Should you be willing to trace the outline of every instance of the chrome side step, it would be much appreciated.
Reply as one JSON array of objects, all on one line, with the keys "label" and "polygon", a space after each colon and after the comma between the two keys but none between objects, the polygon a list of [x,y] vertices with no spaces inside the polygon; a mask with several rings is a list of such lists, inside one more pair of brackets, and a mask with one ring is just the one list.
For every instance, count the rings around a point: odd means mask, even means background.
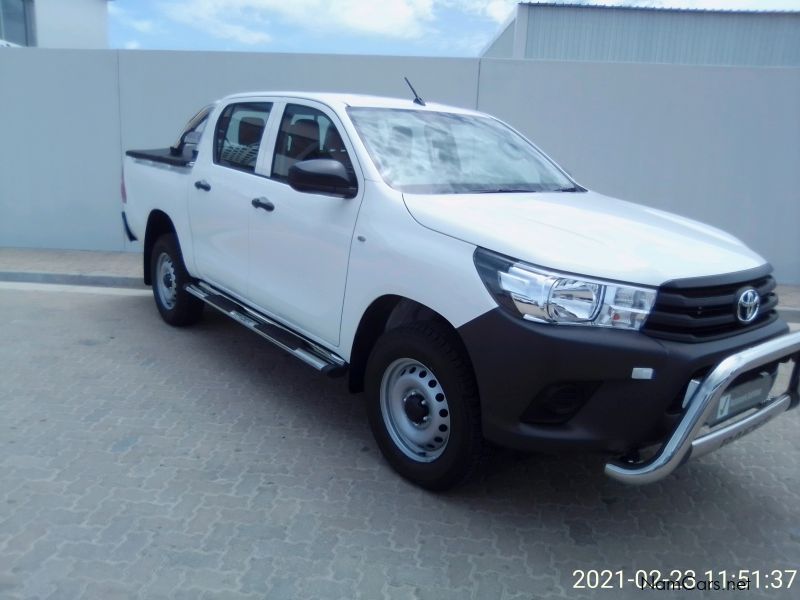
[{"label": "chrome side step", "polygon": [[329,376],[334,377],[343,374],[347,367],[346,361],[337,355],[316,344],[269,318],[249,308],[222,292],[203,282],[198,282],[184,286],[186,291],[276,345],[317,370]]}]

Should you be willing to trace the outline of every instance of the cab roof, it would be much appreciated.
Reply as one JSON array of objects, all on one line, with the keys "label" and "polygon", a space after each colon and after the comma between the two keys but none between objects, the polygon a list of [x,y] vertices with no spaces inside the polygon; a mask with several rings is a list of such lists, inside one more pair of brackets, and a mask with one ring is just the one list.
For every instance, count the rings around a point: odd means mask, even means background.
[{"label": "cab roof", "polygon": [[480,115],[478,111],[426,101],[425,106],[415,104],[412,98],[396,98],[370,95],[318,92],[276,91],[261,91],[259,92],[239,93],[227,96],[222,101],[241,98],[268,97],[286,97],[317,101],[332,107],[360,107],[405,109]]}]

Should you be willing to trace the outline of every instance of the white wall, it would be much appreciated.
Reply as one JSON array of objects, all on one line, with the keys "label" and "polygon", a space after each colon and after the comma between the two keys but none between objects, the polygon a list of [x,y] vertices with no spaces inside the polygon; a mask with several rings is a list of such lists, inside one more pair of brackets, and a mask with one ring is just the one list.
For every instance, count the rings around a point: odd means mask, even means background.
[{"label": "white wall", "polygon": [[800,283],[800,68],[746,68],[500,60],[482,60],[478,109],[500,117],[527,134],[584,185],[607,194],[685,215],[717,226],[738,236],[770,261],[785,283]]},{"label": "white wall", "polygon": [[41,48],[60,48],[99,49],[108,47],[108,17],[107,0],[35,0],[33,4],[36,45]]},{"label": "white wall", "polygon": [[311,89],[407,96],[402,76],[407,74],[424,98],[491,112],[521,129],[586,185],[609,194],[698,218],[737,234],[774,264],[780,280],[800,284],[800,68],[745,68],[491,60],[479,60],[278,54],[124,51],[58,51],[35,49],[0,50],[0,81],[20,82],[0,88],[0,131],[7,142],[0,144],[0,246],[101,249],[127,249],[119,218],[119,179],[122,149],[167,146],[189,116],[203,104],[229,93],[258,89]]},{"label": "white wall", "polygon": [[120,218],[119,194],[120,148],[116,53],[107,51],[59,51],[32,49],[1,49],[0,55],[0,111],[0,246],[94,249],[124,249],[123,238],[118,222]]},{"label": "white wall", "polygon": [[260,90],[322,90],[336,92],[354,92],[405,97],[410,93],[402,77],[407,76],[418,90],[426,90],[420,95],[432,94],[438,101],[475,107],[479,65],[475,59],[322,55],[209,52],[119,51],[120,98],[123,148],[166,146],[172,143],[187,119],[204,105],[230,93]]}]

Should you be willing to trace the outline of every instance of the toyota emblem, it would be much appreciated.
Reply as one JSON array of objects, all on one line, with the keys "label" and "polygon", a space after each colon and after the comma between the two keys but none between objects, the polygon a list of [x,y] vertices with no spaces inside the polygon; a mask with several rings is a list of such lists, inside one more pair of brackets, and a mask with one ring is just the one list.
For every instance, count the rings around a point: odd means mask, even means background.
[{"label": "toyota emblem", "polygon": [[753,288],[747,288],[741,292],[738,298],[736,309],[736,317],[740,323],[745,324],[751,323],[758,315],[760,304],[760,297],[757,291]]}]

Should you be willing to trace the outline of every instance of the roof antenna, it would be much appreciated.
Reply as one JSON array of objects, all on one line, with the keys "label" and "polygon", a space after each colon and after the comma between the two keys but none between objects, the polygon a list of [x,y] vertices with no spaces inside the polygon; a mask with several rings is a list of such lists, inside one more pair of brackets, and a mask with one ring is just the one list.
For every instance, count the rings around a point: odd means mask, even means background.
[{"label": "roof antenna", "polygon": [[414,95],[414,99],[413,102],[421,106],[426,106],[425,102],[418,94],[407,77],[404,77],[404,79]]}]

